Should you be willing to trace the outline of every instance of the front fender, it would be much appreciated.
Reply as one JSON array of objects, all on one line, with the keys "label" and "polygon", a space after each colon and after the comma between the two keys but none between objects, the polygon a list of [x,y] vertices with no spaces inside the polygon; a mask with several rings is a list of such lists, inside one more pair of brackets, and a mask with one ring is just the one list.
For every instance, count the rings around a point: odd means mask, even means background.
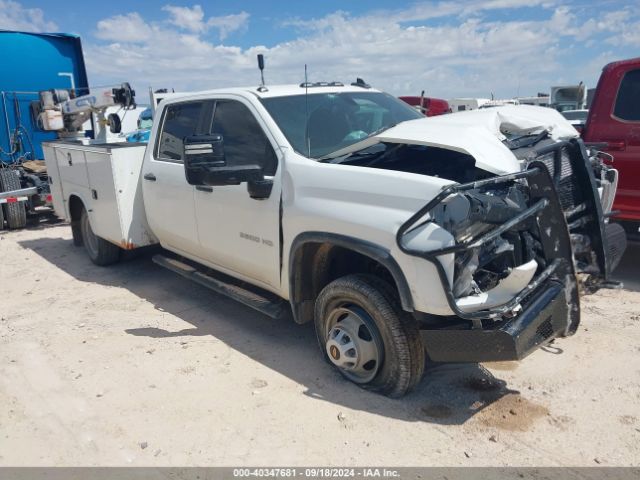
[{"label": "front fender", "polygon": [[[399,288],[403,307],[407,311],[417,311],[441,315],[451,315],[450,309],[436,267],[425,260],[414,258],[401,252],[394,239],[398,229],[410,216],[451,182],[444,179],[401,172],[317,162],[291,155],[287,159],[287,167],[283,174],[282,203],[283,207],[282,228],[283,235],[282,284],[286,285],[291,282],[293,254],[300,243],[314,237],[338,239],[356,251],[379,261],[391,272]],[[444,268],[453,276],[453,259],[443,259]],[[419,242],[428,237],[432,241],[441,241],[431,232],[419,237]],[[288,291],[287,295],[292,299],[294,292]]]}]

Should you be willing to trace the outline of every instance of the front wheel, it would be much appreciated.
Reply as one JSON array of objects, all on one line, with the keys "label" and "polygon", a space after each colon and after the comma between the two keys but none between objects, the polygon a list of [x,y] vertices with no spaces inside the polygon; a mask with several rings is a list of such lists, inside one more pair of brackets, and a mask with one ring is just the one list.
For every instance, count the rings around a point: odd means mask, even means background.
[{"label": "front wheel", "polygon": [[347,378],[362,387],[392,397],[401,397],[413,388],[421,379],[425,363],[425,354],[418,327],[414,319],[402,310],[392,288],[382,280],[372,275],[356,274],[339,278],[325,287],[316,300],[315,315],[316,334],[325,358]]},{"label": "front wheel", "polygon": [[120,248],[113,244],[94,234],[92,229],[87,211],[83,209],[81,214],[80,225],[80,229],[83,243],[88,254],[92,262],[97,265],[106,266],[114,263],[119,260]]}]

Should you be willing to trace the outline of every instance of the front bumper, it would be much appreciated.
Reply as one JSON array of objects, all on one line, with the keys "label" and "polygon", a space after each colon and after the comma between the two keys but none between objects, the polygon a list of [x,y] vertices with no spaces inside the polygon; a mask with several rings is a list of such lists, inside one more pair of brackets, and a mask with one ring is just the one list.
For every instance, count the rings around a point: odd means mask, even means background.
[{"label": "front bumper", "polygon": [[[403,252],[432,262],[438,271],[451,310],[460,320],[459,324],[444,320],[439,327],[423,330],[423,340],[428,354],[434,361],[465,362],[516,360],[523,358],[535,349],[554,338],[574,334],[580,322],[580,305],[569,231],[557,192],[549,172],[543,163],[534,161],[526,171],[465,184],[449,186],[402,225],[397,234],[397,243]],[[538,260],[542,262],[537,274],[521,292],[505,304],[475,311],[465,311],[459,307],[438,256],[480,248],[485,243],[525,222],[529,222],[527,229],[539,239]],[[433,221],[429,214],[436,204],[455,192],[503,185],[526,181],[529,195],[528,208],[488,232],[454,245],[436,250],[424,251],[412,248],[406,243],[405,236],[415,225],[425,221]]]},{"label": "front bumper", "polygon": [[520,360],[536,349],[555,338],[566,334],[569,309],[574,302],[567,301],[567,291],[562,283],[550,280],[546,285],[537,291],[517,317],[498,323],[491,323],[480,329],[471,328],[467,325],[460,329],[430,329],[421,331],[424,345],[431,359],[440,362],[478,362]]}]

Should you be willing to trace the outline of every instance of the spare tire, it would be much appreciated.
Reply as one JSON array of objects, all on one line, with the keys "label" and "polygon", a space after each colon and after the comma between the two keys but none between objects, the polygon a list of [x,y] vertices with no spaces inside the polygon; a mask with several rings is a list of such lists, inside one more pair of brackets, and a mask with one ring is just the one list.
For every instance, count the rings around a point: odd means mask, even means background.
[{"label": "spare tire", "polygon": [[[15,229],[24,228],[26,225],[26,209],[23,202],[16,202],[14,203],[6,203],[2,205],[2,208],[8,224],[8,229]],[[7,168],[0,168],[0,191],[4,192],[21,189],[21,185],[20,180],[13,169]]]}]

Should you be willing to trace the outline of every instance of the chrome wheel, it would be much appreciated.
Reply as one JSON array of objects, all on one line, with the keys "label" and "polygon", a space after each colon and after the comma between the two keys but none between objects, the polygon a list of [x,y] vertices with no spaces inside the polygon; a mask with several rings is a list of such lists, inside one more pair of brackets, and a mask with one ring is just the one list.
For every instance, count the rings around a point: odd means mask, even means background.
[{"label": "chrome wheel", "polygon": [[325,346],[329,360],[342,371],[345,376],[356,383],[367,383],[374,379],[383,361],[383,345],[378,330],[370,316],[360,307],[353,305],[345,305],[334,309],[330,314],[327,323],[327,328]]}]

